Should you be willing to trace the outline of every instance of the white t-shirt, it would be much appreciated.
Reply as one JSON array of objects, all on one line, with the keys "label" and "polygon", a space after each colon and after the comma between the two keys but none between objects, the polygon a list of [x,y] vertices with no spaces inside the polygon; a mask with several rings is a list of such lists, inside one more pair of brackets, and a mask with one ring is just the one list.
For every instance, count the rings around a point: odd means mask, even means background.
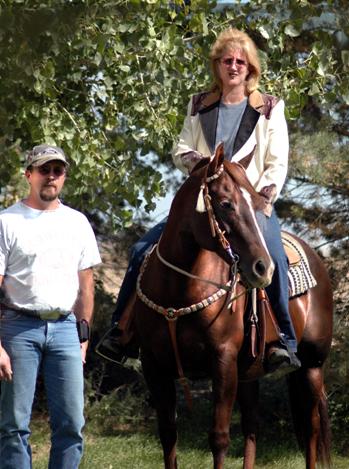
[{"label": "white t-shirt", "polygon": [[58,311],[65,315],[71,311],[76,300],[79,287],[78,272],[91,267],[101,262],[97,244],[93,231],[86,217],[81,213],[62,204],[55,210],[39,210],[28,207],[23,202],[19,202],[0,212],[0,275],[4,276],[2,287],[3,303],[17,309],[34,310],[40,312]]}]

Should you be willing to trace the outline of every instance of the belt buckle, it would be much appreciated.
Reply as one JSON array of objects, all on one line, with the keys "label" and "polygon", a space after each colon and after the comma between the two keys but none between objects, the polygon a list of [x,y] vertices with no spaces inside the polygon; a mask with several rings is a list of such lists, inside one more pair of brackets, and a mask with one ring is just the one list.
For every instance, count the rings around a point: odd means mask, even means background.
[{"label": "belt buckle", "polygon": [[55,320],[59,319],[61,315],[59,311],[57,310],[54,310],[50,311],[45,311],[39,312],[39,315],[42,320]]}]

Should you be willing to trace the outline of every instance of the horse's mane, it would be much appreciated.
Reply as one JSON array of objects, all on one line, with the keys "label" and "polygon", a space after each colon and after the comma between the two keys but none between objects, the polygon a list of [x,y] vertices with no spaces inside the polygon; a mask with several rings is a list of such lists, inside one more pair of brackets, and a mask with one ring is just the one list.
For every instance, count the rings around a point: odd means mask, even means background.
[{"label": "horse's mane", "polygon": [[238,162],[230,162],[225,160],[223,164],[226,171],[239,186],[244,189],[250,194],[254,201],[257,201],[260,197],[260,195],[255,189],[252,185],[247,176],[245,168]]}]

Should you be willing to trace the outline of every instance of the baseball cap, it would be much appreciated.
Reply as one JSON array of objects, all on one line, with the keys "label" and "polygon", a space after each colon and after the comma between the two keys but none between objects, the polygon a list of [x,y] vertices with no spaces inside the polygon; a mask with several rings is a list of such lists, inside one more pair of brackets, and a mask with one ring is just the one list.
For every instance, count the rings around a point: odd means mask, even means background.
[{"label": "baseball cap", "polygon": [[50,161],[54,160],[58,160],[63,162],[68,167],[68,163],[66,157],[62,149],[58,147],[52,145],[44,144],[34,146],[32,150],[27,154],[26,165],[26,169],[30,166],[38,167]]}]

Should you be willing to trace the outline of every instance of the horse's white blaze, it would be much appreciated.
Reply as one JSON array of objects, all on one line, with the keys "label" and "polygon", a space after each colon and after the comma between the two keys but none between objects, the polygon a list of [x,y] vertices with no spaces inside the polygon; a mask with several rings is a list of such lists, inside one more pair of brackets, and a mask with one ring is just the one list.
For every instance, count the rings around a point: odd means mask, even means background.
[{"label": "horse's white blaze", "polygon": [[261,231],[256,218],[255,212],[252,205],[251,196],[246,189],[242,188],[241,189],[242,193],[247,203],[252,217],[254,221],[255,226],[261,242],[265,248],[266,251],[269,257],[270,262],[273,269],[274,271],[274,265],[273,260],[272,260],[267,247],[265,241],[264,237]]}]

